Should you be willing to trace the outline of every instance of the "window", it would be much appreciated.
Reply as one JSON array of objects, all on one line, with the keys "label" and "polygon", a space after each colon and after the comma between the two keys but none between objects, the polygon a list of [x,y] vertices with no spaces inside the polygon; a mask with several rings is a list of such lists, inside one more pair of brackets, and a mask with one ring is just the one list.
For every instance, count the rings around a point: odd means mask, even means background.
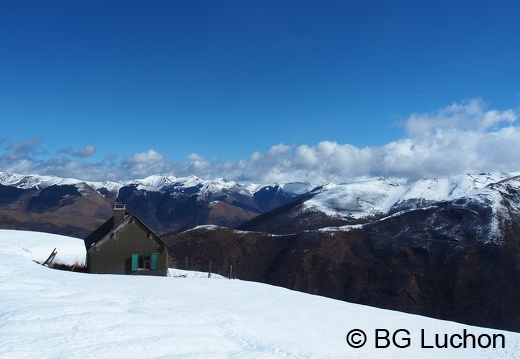
[{"label": "window", "polygon": [[158,260],[159,254],[157,253],[144,254],[134,253],[131,258],[131,271],[144,270],[158,270]]}]

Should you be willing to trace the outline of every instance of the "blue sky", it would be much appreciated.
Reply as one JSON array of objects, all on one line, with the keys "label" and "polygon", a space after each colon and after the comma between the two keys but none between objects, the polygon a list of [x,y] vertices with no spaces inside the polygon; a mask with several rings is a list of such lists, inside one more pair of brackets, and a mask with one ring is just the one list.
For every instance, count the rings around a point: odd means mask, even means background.
[{"label": "blue sky", "polygon": [[[520,102],[520,3],[516,1],[176,1],[113,1],[3,1],[0,5],[0,119],[3,125],[0,135],[0,171],[40,173],[99,180],[136,178],[152,174],[218,176],[240,180],[339,180],[362,176],[401,176],[414,177],[455,174],[470,171],[520,170],[513,148],[505,145],[519,140],[516,119]],[[468,145],[467,161],[438,165],[437,154],[455,150],[460,155]],[[459,136],[427,156],[424,149],[440,146],[439,134],[457,132]],[[482,126],[493,114],[497,116],[491,127]],[[429,128],[429,132],[418,133],[416,128]],[[471,145],[463,144],[478,135]]]}]

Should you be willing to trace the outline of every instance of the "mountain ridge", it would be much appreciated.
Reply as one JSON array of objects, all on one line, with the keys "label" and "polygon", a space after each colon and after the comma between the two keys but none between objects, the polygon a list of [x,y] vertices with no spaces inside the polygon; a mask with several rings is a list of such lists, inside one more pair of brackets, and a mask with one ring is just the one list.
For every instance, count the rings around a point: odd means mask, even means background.
[{"label": "mountain ridge", "polygon": [[[212,180],[204,180],[197,177],[151,176],[141,179],[116,182],[112,181],[94,182],[53,176],[23,175],[0,172],[0,225],[13,229],[37,229],[37,223],[46,222],[45,228],[53,233],[84,237],[97,227],[91,224],[92,220],[98,225],[111,216],[111,206],[114,201],[125,201],[128,209],[138,215],[156,231],[162,233],[202,224],[215,224],[230,227],[236,226],[260,214],[297,199],[313,190],[314,186],[304,182],[262,185],[250,183],[242,184],[220,178]],[[61,212],[66,215],[53,220],[48,217],[52,214]],[[88,222],[84,229],[80,229],[82,221]],[[46,218],[37,218],[39,214],[46,214]],[[63,221],[68,221],[70,225],[65,225]]]},{"label": "mountain ridge", "polygon": [[[4,212],[4,218],[11,217],[6,211],[26,213],[58,213],[90,216],[98,221],[110,216],[112,201],[125,201],[129,209],[150,223],[151,227],[159,233],[165,233],[187,227],[208,224],[285,234],[302,230],[359,225],[415,209],[424,208],[445,201],[465,202],[469,199],[495,202],[494,208],[500,208],[500,198],[493,198],[492,188],[511,181],[518,181],[520,172],[503,172],[459,175],[455,176],[416,180],[375,178],[337,184],[330,182],[323,185],[300,182],[261,184],[248,182],[240,183],[219,178],[206,180],[194,176],[182,177],[153,175],[142,179],[122,181],[103,181],[95,182],[54,176],[24,175],[0,172],[0,210]],[[273,216],[280,215],[287,204],[294,209],[277,230],[272,220]],[[83,231],[61,233],[83,236],[94,229],[90,226]],[[12,222],[11,227],[19,229],[31,229],[16,226],[16,218],[11,218],[3,222]],[[80,222],[72,221],[75,227],[82,227]],[[266,226],[255,227],[258,223],[267,222]],[[54,231],[60,233],[59,227]]]}]

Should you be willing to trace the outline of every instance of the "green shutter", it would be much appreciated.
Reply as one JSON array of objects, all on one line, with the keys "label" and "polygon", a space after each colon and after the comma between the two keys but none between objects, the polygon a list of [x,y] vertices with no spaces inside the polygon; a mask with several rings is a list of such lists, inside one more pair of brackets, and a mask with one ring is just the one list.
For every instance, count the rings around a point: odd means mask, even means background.
[{"label": "green shutter", "polygon": [[158,268],[158,260],[159,254],[157,253],[151,253],[150,258],[150,269],[153,270],[157,270]]},{"label": "green shutter", "polygon": [[135,253],[137,254],[132,254],[131,270],[133,271],[137,271],[138,270],[139,254]]}]

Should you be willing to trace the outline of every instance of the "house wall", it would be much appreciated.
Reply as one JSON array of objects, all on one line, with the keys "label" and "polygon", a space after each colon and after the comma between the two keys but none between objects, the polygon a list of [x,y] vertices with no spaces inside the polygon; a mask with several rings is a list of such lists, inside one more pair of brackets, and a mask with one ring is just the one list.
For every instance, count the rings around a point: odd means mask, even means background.
[{"label": "house wall", "polygon": [[[162,244],[154,239],[155,235],[133,217],[130,217],[105,238],[98,242],[95,247],[90,249],[87,253],[87,268],[90,273],[107,274],[159,275],[164,277],[167,273],[167,268],[168,256],[167,252]],[[132,271],[131,265],[133,253],[159,253],[158,264],[157,270],[140,269],[137,271]]]}]

